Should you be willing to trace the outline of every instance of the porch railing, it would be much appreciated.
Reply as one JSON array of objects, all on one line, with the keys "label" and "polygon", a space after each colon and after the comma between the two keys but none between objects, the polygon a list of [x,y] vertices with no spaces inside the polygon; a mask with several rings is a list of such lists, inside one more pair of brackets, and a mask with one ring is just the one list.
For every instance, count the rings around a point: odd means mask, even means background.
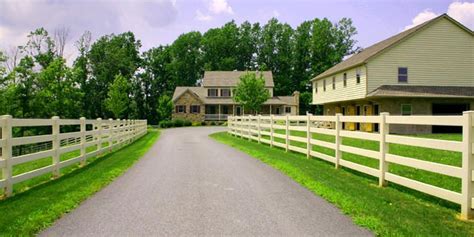
[{"label": "porch railing", "polygon": [[227,120],[227,119],[229,115],[227,114],[205,114],[205,120],[212,121],[222,121]]}]

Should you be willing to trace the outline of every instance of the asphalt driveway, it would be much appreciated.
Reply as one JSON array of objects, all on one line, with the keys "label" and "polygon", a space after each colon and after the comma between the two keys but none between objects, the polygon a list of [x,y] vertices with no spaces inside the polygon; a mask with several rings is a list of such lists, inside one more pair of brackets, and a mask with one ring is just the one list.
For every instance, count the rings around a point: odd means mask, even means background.
[{"label": "asphalt driveway", "polygon": [[333,206],[321,198],[313,194],[281,173],[253,158],[228,146],[216,142],[207,136],[212,133],[225,130],[217,127],[190,127],[164,130],[159,140],[143,158],[121,177],[80,205],[77,209],[61,218],[50,228],[39,235],[46,236],[208,236],[212,235],[251,236],[259,235],[272,236],[367,236],[373,235],[369,231],[355,226],[350,219]]}]

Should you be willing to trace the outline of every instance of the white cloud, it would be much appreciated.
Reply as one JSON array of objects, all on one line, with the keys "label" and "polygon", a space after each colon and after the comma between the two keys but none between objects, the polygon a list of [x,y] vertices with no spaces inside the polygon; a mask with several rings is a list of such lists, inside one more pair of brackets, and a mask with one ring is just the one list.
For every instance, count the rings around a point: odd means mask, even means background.
[{"label": "white cloud", "polygon": [[404,30],[406,30],[423,23],[434,18],[438,15],[430,10],[431,9],[426,9],[420,13],[412,19],[412,24],[405,27]]},{"label": "white cloud", "polygon": [[211,15],[207,15],[203,14],[200,10],[197,10],[196,13],[196,19],[200,21],[208,21],[212,20],[212,16]]},{"label": "white cloud", "polygon": [[[456,2],[458,1],[452,3],[448,6],[447,13],[449,16],[471,29],[474,29],[474,3],[468,2]],[[412,23],[403,29],[406,30],[436,17],[441,14],[438,14],[429,9],[425,9],[412,19]]]},{"label": "white cloud", "polygon": [[474,30],[474,2],[452,2],[448,8],[447,14],[453,18],[460,22],[469,28],[473,30]]},{"label": "white cloud", "polygon": [[227,0],[211,0],[209,3],[209,11],[215,14],[219,14],[224,13],[233,14],[233,10],[231,6],[228,4]]}]

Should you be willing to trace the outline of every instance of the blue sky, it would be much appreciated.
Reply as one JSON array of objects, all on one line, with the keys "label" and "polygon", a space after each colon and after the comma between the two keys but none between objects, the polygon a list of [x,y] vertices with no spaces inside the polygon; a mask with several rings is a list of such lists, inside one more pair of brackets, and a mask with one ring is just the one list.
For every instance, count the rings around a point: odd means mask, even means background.
[{"label": "blue sky", "polygon": [[443,13],[447,13],[472,29],[474,28],[474,1],[433,0],[370,0],[360,1],[338,0],[313,0],[276,1],[264,0],[122,0],[117,1],[107,0],[94,1],[90,0],[63,1],[59,0],[0,0],[0,49],[8,50],[12,46],[24,43],[28,32],[38,27],[43,26],[51,32],[60,27],[67,27],[70,31],[68,43],[66,50],[66,57],[73,58],[76,54],[72,43],[86,30],[91,30],[94,39],[104,34],[117,33],[129,30],[133,31],[142,42],[144,49],[163,44],[171,43],[179,34],[195,30],[203,32],[210,28],[217,27],[233,19],[238,23],[245,21],[265,23],[273,16],[295,27],[300,23],[306,20],[325,17],[333,21],[337,21],[345,16],[351,18],[358,31],[356,38],[359,46],[366,47],[370,45],[402,31],[408,27],[421,23]]}]

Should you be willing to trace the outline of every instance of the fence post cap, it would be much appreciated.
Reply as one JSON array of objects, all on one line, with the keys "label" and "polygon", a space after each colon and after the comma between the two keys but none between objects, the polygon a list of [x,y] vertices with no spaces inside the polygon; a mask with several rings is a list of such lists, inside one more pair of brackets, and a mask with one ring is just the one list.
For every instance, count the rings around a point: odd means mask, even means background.
[{"label": "fence post cap", "polygon": [[384,112],[380,113],[380,115],[390,115],[390,113],[388,112]]},{"label": "fence post cap", "polygon": [[111,121],[114,119],[110,118],[107,120]]},{"label": "fence post cap", "polygon": [[80,120],[86,120],[86,118],[84,117],[80,117]]},{"label": "fence post cap", "polygon": [[468,111],[464,111],[463,114],[474,114],[474,111],[470,110]]},{"label": "fence post cap", "polygon": [[8,118],[12,118],[12,115],[2,115],[4,116],[0,116],[0,118],[7,119]]},{"label": "fence post cap", "polygon": [[336,113],[335,116],[342,116],[342,113]]},{"label": "fence post cap", "polygon": [[97,118],[98,121],[102,120],[102,118]]}]

